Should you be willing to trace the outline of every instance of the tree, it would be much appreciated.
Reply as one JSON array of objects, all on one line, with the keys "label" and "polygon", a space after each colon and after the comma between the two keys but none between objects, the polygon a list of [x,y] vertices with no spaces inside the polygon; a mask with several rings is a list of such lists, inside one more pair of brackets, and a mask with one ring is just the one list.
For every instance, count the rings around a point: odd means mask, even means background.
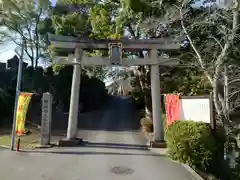
[{"label": "tree", "polygon": [[[130,1],[124,0],[126,1],[105,1],[102,3],[91,4],[90,2],[74,1],[75,8],[73,13],[73,8],[66,12],[66,7],[64,14],[61,10],[57,16],[57,18],[53,18],[55,28],[59,30],[57,33],[64,34],[71,32],[67,27],[71,27],[75,31],[70,35],[79,36],[85,36],[87,35],[92,38],[117,38],[122,37],[127,34],[128,37],[137,39],[142,38],[177,38],[181,42],[185,37],[182,32],[180,23],[175,23],[179,17],[179,13],[175,6],[174,7],[167,1],[163,1],[162,6],[153,1],[141,1],[135,0]],[[145,94],[144,96],[147,112],[151,112],[150,77],[150,68],[147,66],[140,66],[134,70],[139,86],[140,90]],[[174,56],[179,58],[182,63],[192,63],[193,57],[187,46],[186,48],[173,52],[158,52],[162,55]],[[73,14],[80,19],[84,19],[82,26],[75,25],[77,19],[74,19],[75,23],[71,23],[71,15]],[[125,56],[135,56],[144,57],[143,50],[138,51],[125,54]],[[105,56],[107,52],[105,51],[95,51],[90,53],[93,55],[100,55]],[[148,23],[155,24],[144,29],[143,24],[147,22]],[[185,94],[205,93],[196,90],[196,87],[194,91]],[[174,11],[176,17],[167,20],[168,15],[172,15]],[[193,88],[198,86],[196,81],[192,80],[193,84],[190,86]],[[181,68],[177,71],[190,73],[183,68]],[[202,74],[202,72],[195,68],[195,72]],[[165,74],[166,68],[163,68],[163,74]],[[190,75],[188,76],[188,80],[192,79]],[[180,36],[176,34],[181,32]],[[164,20],[165,23],[159,22]],[[200,86],[204,86],[203,82]],[[182,90],[176,88],[174,90]],[[90,12],[87,14],[83,12]],[[58,19],[62,21],[55,21]],[[110,74],[117,74],[113,72]],[[66,6],[66,1],[64,1],[64,2]],[[174,1],[176,4],[178,1]]]},{"label": "tree", "polygon": [[[92,4],[91,1],[79,1],[79,2],[75,1],[71,1],[59,0],[56,5],[57,6],[52,9],[52,13],[50,21],[53,28],[53,33],[68,36],[68,35],[73,36],[89,36],[91,32],[91,26],[90,24],[88,12],[89,12],[89,8],[93,6],[93,2]],[[103,80],[107,72],[107,69],[102,67],[86,67],[86,66],[82,68],[84,68],[90,76],[96,76],[100,79]],[[56,52],[56,48],[52,47],[51,52],[52,54],[57,55],[66,55],[72,52],[63,53],[65,52]],[[86,53],[91,56],[99,54],[99,51],[90,51]],[[63,67],[65,66],[60,66]]]},{"label": "tree", "polygon": [[47,15],[51,3],[47,0],[41,0],[37,1],[31,0],[27,1],[23,0],[4,0],[0,2],[0,17],[1,15],[0,23],[1,31],[2,37],[5,42],[10,41],[14,42],[17,46],[21,47],[22,46],[21,42],[24,38],[26,42],[24,46],[24,50],[26,54],[28,59],[30,59],[31,65],[33,68],[37,68],[40,59],[45,59],[48,55],[44,53],[46,48],[42,41],[43,40],[40,34],[38,27],[41,22]]},{"label": "tree", "polygon": [[[230,140],[235,136],[234,132],[239,132],[238,126],[239,122],[230,115],[239,108],[239,79],[237,75],[239,64],[239,9],[239,1],[234,1],[232,6],[224,8],[218,8],[217,6],[213,6],[206,8],[192,8],[192,1],[178,1],[171,6],[173,7],[170,14],[170,20],[157,22],[167,24],[169,30],[173,28],[177,30],[175,36],[185,36],[188,48],[189,59],[191,64],[184,62],[188,65],[193,65],[199,69],[203,74],[211,87],[214,97],[214,104],[217,112],[218,122],[219,124],[223,125],[227,136],[227,139]],[[228,75],[231,80],[228,84],[224,83],[227,71],[229,71]],[[231,96],[228,96],[226,87],[228,85]],[[228,152],[228,141],[225,148],[227,154]],[[163,4],[167,6],[168,0]]]},{"label": "tree", "polygon": [[[234,1],[235,5],[226,9],[221,9],[214,6],[203,8],[204,7],[193,8],[193,1],[172,1],[164,0],[160,4],[154,1],[148,4],[152,6],[154,2],[157,8],[163,13],[159,14],[153,14],[149,15],[142,20],[145,24],[146,29],[149,35],[156,38],[156,31],[161,32],[157,34],[161,37],[172,37],[184,43],[184,48],[179,51],[168,53],[166,53],[172,56],[178,57],[181,63],[187,67],[198,69],[198,72],[203,73],[209,82],[213,89],[216,109],[219,115],[227,113],[224,109],[225,104],[223,98],[223,86],[222,82],[223,74],[222,74],[225,64],[232,65],[238,65],[238,60],[239,52],[238,54],[239,45],[236,43],[239,36],[239,32],[238,23],[239,15],[238,1]],[[215,67],[212,67],[213,63]]]},{"label": "tree", "polygon": [[[52,16],[53,24],[56,30],[56,33],[64,35],[81,36],[88,36],[91,38],[112,38],[116,39],[125,36],[126,32],[128,37],[136,39],[143,38],[157,38],[161,37],[161,32],[164,32],[165,28],[158,28],[155,30],[144,31],[140,26],[143,20],[147,19],[153,14],[157,16],[163,15],[153,6],[155,5],[149,3],[136,0],[132,1],[126,1],[106,1],[99,3],[92,4],[91,2],[87,1],[76,1],[72,2],[66,1],[58,1],[56,8],[56,15]],[[140,77],[136,79],[138,79],[140,86],[141,91],[145,94],[145,100],[146,108],[147,112],[151,112],[150,80],[150,70],[148,66],[139,66],[136,70],[135,75]],[[138,50],[137,52],[126,53],[125,56],[138,56],[143,58],[144,54],[142,50]],[[96,55],[107,56],[107,51],[94,51],[89,53]],[[156,34],[160,29],[160,33]],[[81,25],[78,24],[81,20]],[[67,11],[66,5],[69,10]]]},{"label": "tree", "polygon": [[[217,112],[221,122],[225,127],[227,132],[229,132],[229,129],[232,125],[231,121],[234,119],[229,119],[228,114],[233,112],[232,110],[238,107],[239,104],[231,109],[227,109],[226,100],[224,96],[224,74],[223,74],[225,65],[229,69],[229,65],[233,66],[236,65],[240,65],[236,59],[240,59],[236,55],[240,53],[238,51],[239,47],[238,41],[239,35],[239,1],[234,1],[233,7],[230,8],[230,10],[222,9],[210,9],[211,13],[204,11],[197,12],[197,24],[196,21],[196,15],[194,21],[194,22],[185,15],[185,17],[182,12],[189,6],[185,1],[179,9],[181,20],[181,26],[183,30],[189,41],[191,47],[195,55],[195,59],[199,65],[200,68],[204,73],[212,87],[213,88],[214,102]],[[235,75],[231,77],[234,83],[230,85],[231,91],[238,91],[239,87],[236,83],[239,82],[238,77]],[[196,33],[201,34],[202,37],[196,39]]]}]

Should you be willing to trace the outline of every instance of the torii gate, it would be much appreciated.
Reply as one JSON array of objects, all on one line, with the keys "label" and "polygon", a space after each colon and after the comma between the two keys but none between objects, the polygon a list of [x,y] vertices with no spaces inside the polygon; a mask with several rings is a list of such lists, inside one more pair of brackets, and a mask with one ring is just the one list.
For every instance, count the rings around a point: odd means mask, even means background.
[{"label": "torii gate", "polygon": [[[52,45],[57,49],[73,52],[75,49],[75,55],[71,53],[66,57],[55,57],[54,61],[58,64],[71,64],[74,66],[73,73],[71,94],[68,124],[67,134],[67,138],[65,140],[61,140],[69,144],[80,143],[76,138],[77,133],[79,96],[81,71],[81,66],[87,65],[96,66],[96,65],[107,66],[115,65],[122,66],[151,65],[151,84],[152,106],[152,113],[154,133],[154,141],[150,142],[151,147],[161,147],[165,144],[164,141],[164,129],[163,124],[161,107],[160,102],[160,88],[159,65],[176,65],[177,62],[176,59],[165,58],[163,57],[158,57],[158,50],[176,50],[180,48],[180,44],[167,41],[163,39],[151,40],[131,40],[127,39],[117,40],[94,40],[83,38],[79,38],[68,36],[62,36],[50,34],[49,33],[48,38]],[[141,50],[145,50],[149,51],[150,57],[130,59],[126,59],[122,57],[122,51],[139,51]],[[89,49],[109,49],[109,58],[101,57],[89,57],[83,55],[83,51]]]}]

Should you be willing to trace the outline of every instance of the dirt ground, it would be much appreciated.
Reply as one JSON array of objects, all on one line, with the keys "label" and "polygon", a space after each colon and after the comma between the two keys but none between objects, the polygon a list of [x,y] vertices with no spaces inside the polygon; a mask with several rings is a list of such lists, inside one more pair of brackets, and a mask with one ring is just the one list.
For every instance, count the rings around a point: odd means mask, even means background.
[{"label": "dirt ground", "polygon": [[[39,146],[40,144],[40,129],[38,126],[34,125],[27,124],[26,127],[25,127],[28,132],[27,134],[20,137],[20,149],[33,149]],[[11,139],[11,134],[12,132],[11,127],[3,127],[5,128],[0,128],[0,146],[6,147],[10,147]],[[53,143],[57,143],[57,141],[66,135],[66,132],[64,131],[55,131],[53,132],[52,133],[51,142]],[[15,148],[18,140],[18,136],[16,136],[15,141]]]}]

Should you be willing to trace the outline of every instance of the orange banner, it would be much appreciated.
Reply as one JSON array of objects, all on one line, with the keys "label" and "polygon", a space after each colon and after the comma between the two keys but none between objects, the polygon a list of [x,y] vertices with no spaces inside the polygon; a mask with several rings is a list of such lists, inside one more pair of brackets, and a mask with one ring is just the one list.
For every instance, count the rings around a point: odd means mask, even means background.
[{"label": "orange banner", "polygon": [[16,119],[16,134],[19,136],[24,134],[25,128],[25,121],[27,113],[28,107],[29,105],[33,94],[31,93],[20,93],[18,100],[17,110]]},{"label": "orange banner", "polygon": [[179,95],[171,94],[166,94],[165,97],[166,113],[167,126],[171,125],[171,124],[177,120],[179,120],[180,116],[180,99]]}]

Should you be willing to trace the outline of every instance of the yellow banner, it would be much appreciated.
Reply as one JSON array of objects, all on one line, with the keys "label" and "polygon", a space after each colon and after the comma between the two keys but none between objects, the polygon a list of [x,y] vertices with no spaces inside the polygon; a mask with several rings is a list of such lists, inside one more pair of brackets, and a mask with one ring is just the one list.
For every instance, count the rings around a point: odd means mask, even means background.
[{"label": "yellow banner", "polygon": [[19,136],[24,134],[25,128],[25,121],[27,113],[28,107],[29,105],[33,94],[31,93],[20,93],[18,101],[17,109],[16,120],[16,134]]}]

